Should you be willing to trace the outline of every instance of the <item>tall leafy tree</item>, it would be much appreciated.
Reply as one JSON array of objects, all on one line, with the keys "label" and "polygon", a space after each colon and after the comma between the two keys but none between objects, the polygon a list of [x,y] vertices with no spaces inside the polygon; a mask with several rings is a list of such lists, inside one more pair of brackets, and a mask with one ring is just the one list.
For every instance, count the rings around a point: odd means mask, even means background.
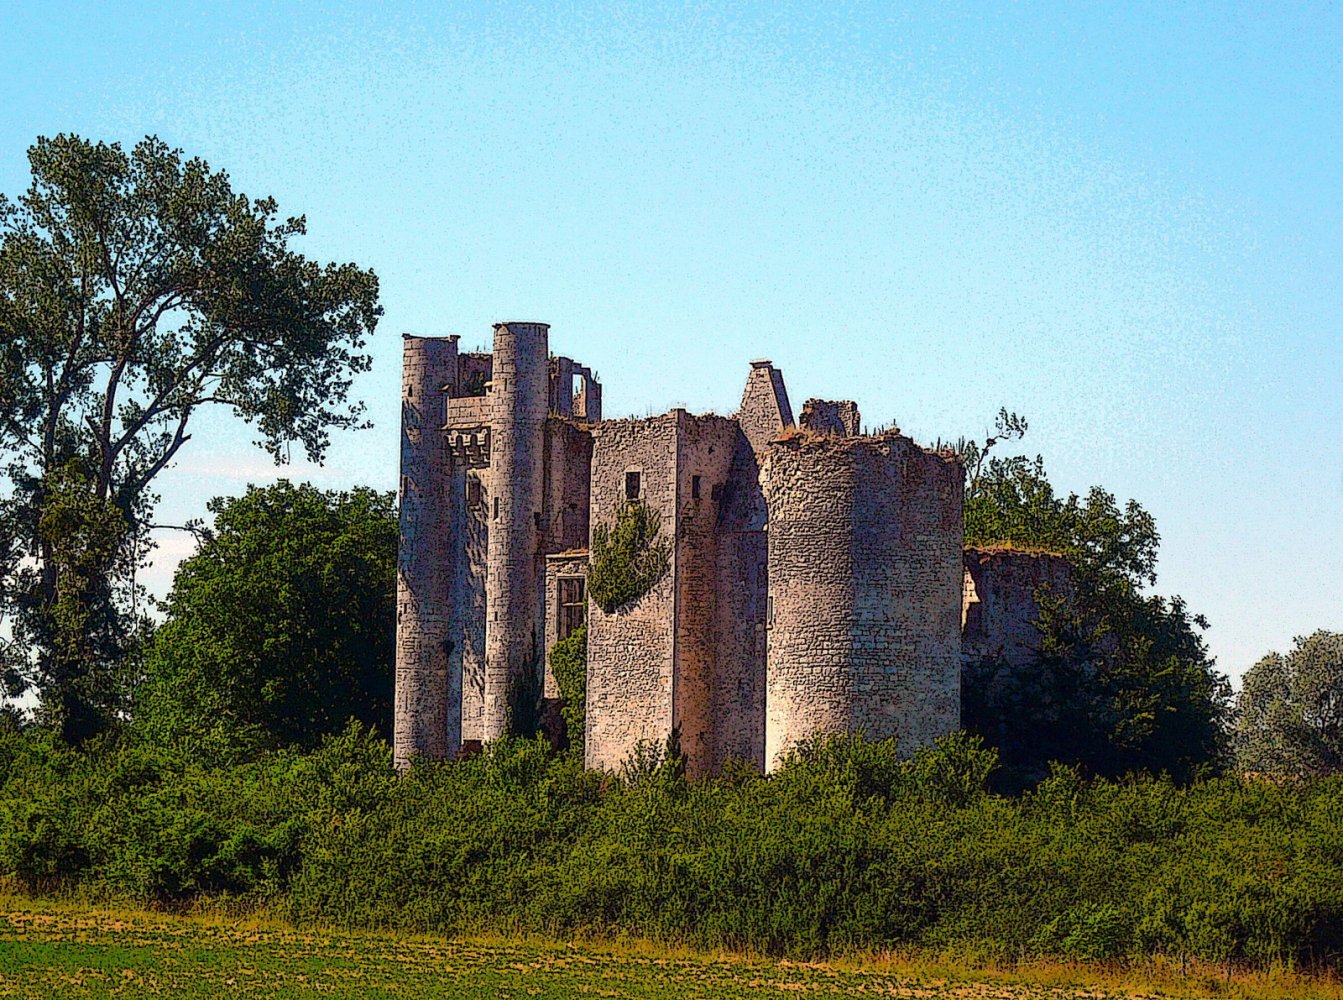
[{"label": "tall leafy tree", "polygon": [[1307,637],[1297,637],[1289,654],[1269,653],[1246,673],[1238,699],[1235,736],[1237,764],[1245,770],[1281,775],[1308,776],[1337,773],[1343,769],[1343,634],[1321,630]]},{"label": "tall leafy tree", "polygon": [[1208,624],[1178,597],[1168,598],[1146,592],[1155,581],[1160,538],[1153,517],[1133,499],[1122,505],[1108,491],[1094,486],[1085,497],[1056,494],[1040,457],[992,457],[984,461],[982,448],[965,488],[966,544],[1042,549],[1067,556],[1075,584],[1071,595],[1042,594],[1038,664],[1033,671],[989,684],[1002,665],[991,662],[967,665],[964,708],[967,724],[998,744],[1007,770],[1027,778],[1044,773],[1048,760],[1059,760],[1107,775],[1142,769],[1187,779],[1226,763],[1230,689],[1209,655],[1201,634]]},{"label": "tall leafy tree", "polygon": [[319,264],[292,250],[290,243],[306,231],[304,218],[280,218],[274,198],[252,199],[234,191],[227,175],[150,137],[126,151],[120,146],[62,135],[39,139],[29,151],[32,185],[13,202],[0,196],[0,447],[6,491],[0,505],[0,609],[11,625],[0,670],[9,692],[35,682],[45,717],[75,743],[106,727],[119,709],[118,674],[138,633],[133,570],[144,557],[155,500],[152,484],[191,438],[192,420],[203,407],[223,407],[256,428],[258,443],[278,459],[297,443],[312,460],[322,459],[332,429],[361,426],[361,407],[348,399],[352,378],[371,363],[363,348],[380,315],[376,276],[352,264]]},{"label": "tall leafy tree", "polygon": [[313,747],[322,736],[340,732],[352,717],[390,737],[395,631],[395,580],[398,531],[393,494],[360,489],[340,494],[284,481],[266,488],[252,487],[241,497],[212,499],[213,528],[203,534],[197,552],[180,564],[167,603],[167,617],[150,643],[134,711],[136,728],[154,742],[193,752],[216,753],[296,744]]}]

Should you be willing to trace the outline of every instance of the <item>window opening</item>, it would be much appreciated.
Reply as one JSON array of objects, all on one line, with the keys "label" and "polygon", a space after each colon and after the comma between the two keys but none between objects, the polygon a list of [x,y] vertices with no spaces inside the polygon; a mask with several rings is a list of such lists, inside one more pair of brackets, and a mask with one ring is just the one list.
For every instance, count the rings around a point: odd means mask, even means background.
[{"label": "window opening", "polygon": [[692,499],[700,499],[701,495],[701,477],[698,475],[692,475],[691,490]]},{"label": "window opening", "polygon": [[586,610],[585,577],[559,577],[557,581],[558,589],[557,599],[559,608],[558,623],[558,638],[564,640],[585,622]]},{"label": "window opening", "polygon": [[640,499],[641,493],[641,473],[636,471],[632,471],[625,474],[625,493],[626,499],[631,501]]}]

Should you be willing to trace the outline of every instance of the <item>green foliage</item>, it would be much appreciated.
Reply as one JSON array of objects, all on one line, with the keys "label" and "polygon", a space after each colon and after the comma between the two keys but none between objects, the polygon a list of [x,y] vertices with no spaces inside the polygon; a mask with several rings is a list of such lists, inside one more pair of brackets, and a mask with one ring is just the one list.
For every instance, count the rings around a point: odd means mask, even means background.
[{"label": "green foliage", "polygon": [[1236,747],[1237,763],[1243,770],[1289,776],[1332,774],[1343,770],[1343,634],[1320,630],[1308,637],[1298,637],[1286,657],[1272,652],[1247,671],[1237,703]]},{"label": "green foliage", "polygon": [[542,730],[542,711],[543,679],[540,667],[540,658],[534,647],[526,668],[510,678],[506,693],[506,731],[515,736],[529,737]]},{"label": "green foliage", "polygon": [[[14,575],[16,630],[22,642],[43,651],[40,719],[74,743],[110,727],[127,705],[135,660],[150,624],[137,612],[137,601],[144,599],[140,588],[118,588],[115,580],[133,578],[138,551],[134,543],[135,529],[115,502],[98,496],[93,477],[84,462],[73,458],[44,475],[16,519],[35,524],[36,545],[49,555],[44,567],[29,566]],[[22,666],[15,667],[19,682],[8,685],[16,692],[24,687]]]},{"label": "green foliage", "polygon": [[226,756],[258,747],[314,746],[325,736],[340,732],[351,717],[386,736],[391,716],[394,647],[397,526],[393,495],[362,489],[339,494],[282,481],[271,487],[250,487],[244,496],[211,500],[214,528],[203,535],[197,552],[179,566],[167,604],[167,617],[149,647],[134,714],[136,732],[153,743],[195,754]]},{"label": "green foliage", "polygon": [[954,443],[938,440],[934,446],[935,450],[948,449],[959,455],[967,473],[967,490],[972,495],[981,478],[982,469],[991,449],[1001,441],[1021,440],[1025,435],[1029,426],[1026,418],[1002,407],[994,420],[994,433],[987,435],[983,444],[963,437]]},{"label": "green foliage", "polygon": [[140,637],[134,572],[148,553],[156,478],[190,438],[191,419],[201,407],[222,406],[257,429],[261,444],[279,460],[297,441],[312,460],[324,455],[330,429],[361,426],[361,406],[346,404],[353,376],[371,364],[362,349],[379,316],[376,276],[351,264],[322,266],[290,250],[289,243],[306,232],[303,218],[280,219],[275,201],[235,194],[226,175],[149,137],[127,152],[120,146],[63,135],[39,139],[29,151],[32,185],[13,203],[0,196],[0,482],[0,613],[12,616],[13,634],[0,659],[5,686],[37,685],[46,717],[69,742],[80,742],[107,728],[122,710],[110,672],[124,671]]},{"label": "green foliage", "polygon": [[419,765],[398,779],[386,744],[354,726],[312,751],[280,750],[222,767],[141,742],[97,740],[74,752],[41,730],[0,733],[0,876],[28,886],[166,905],[219,896],[261,902],[297,920],[335,925],[457,932],[488,929],[564,936],[603,933],[800,956],[915,948],[1009,958],[1145,959],[1154,952],[1252,964],[1340,965],[1343,944],[1343,778],[1279,784],[1219,778],[1180,787],[1167,778],[1087,779],[1061,766],[1027,795],[1010,799],[984,790],[995,755],[971,736],[950,737],[906,761],[891,744],[834,736],[802,747],[773,775],[687,783],[671,748],[651,744],[618,778],[586,772],[572,755],[552,755],[543,739],[498,741],[471,759],[448,765]]},{"label": "green foliage", "polygon": [[1072,593],[1036,595],[1041,606],[1038,667],[1014,674],[993,661],[967,664],[963,687],[965,724],[1000,748],[1009,784],[1027,784],[1043,775],[1051,759],[1078,764],[1097,774],[1118,775],[1134,770],[1165,771],[1183,780],[1226,765],[1230,684],[1217,671],[1200,634],[1207,621],[1190,613],[1182,600],[1143,593],[1154,580],[1160,538],[1151,516],[1133,499],[1121,507],[1113,495],[1096,486],[1083,498],[1057,495],[1048,480],[1042,459],[991,458],[968,483],[964,506],[967,545],[1009,545],[1066,555],[1072,571]]},{"label": "green foliage", "polygon": [[614,525],[598,524],[593,528],[588,579],[589,593],[594,602],[608,614],[641,598],[657,583],[669,565],[670,543],[660,537],[660,517],[644,501],[629,501],[618,509]]},{"label": "green foliage", "polygon": [[549,665],[557,684],[562,701],[561,714],[565,727],[565,738],[569,747],[575,750],[581,758],[584,749],[586,702],[587,632],[585,625],[578,627],[567,637],[554,645],[549,655]]}]

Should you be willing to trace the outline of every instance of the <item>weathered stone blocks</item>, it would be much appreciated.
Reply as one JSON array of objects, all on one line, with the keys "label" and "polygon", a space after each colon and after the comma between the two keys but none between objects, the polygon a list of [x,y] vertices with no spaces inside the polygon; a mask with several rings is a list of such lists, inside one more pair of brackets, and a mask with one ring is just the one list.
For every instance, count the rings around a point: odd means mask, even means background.
[{"label": "weathered stone blocks", "polygon": [[463,482],[461,472],[454,466],[440,430],[446,417],[446,399],[457,378],[457,338],[424,338],[404,337],[401,444],[400,533],[397,584],[397,633],[394,734],[394,758],[400,769],[416,758],[443,759],[455,756],[461,740],[462,621],[459,607],[460,490]]},{"label": "weathered stone blocks", "polygon": [[911,751],[959,727],[962,470],[958,462],[926,451],[898,434],[863,439],[800,434],[771,445],[760,475],[769,512],[768,551],[769,588],[765,764],[772,769],[797,742],[822,734],[863,730],[871,739],[895,738],[903,749]]},{"label": "weathered stone blocks", "polygon": [[[894,433],[860,438],[859,412],[852,401],[809,400],[796,427],[781,372],[768,361],[752,362],[739,413],[732,418],[673,411],[657,418],[602,421],[600,386],[589,369],[566,357],[551,357],[545,323],[498,323],[492,353],[460,354],[456,339],[406,338],[403,394],[401,548],[398,590],[396,761],[452,758],[463,743],[497,739],[527,722],[544,699],[553,716],[559,690],[544,668],[547,650],[579,620],[589,626],[585,762],[593,768],[616,769],[641,741],[661,743],[677,731],[691,776],[716,774],[734,757],[764,770],[802,738],[862,728],[872,738],[894,737],[909,751],[958,726],[962,617],[969,650],[998,637],[1009,652],[1021,646],[1016,577],[983,583],[975,574],[989,562],[961,563],[961,466]],[[586,597],[587,551],[594,524],[612,522],[623,504],[647,503],[670,547],[667,570],[645,595],[607,613]]]},{"label": "weathered stone blocks", "polygon": [[538,601],[544,580],[540,536],[544,489],[544,447],[550,385],[548,325],[539,323],[500,323],[494,327],[494,359],[490,391],[491,453],[486,603],[483,740],[494,740],[509,734],[531,707],[525,702],[539,702],[544,641],[542,611]]}]

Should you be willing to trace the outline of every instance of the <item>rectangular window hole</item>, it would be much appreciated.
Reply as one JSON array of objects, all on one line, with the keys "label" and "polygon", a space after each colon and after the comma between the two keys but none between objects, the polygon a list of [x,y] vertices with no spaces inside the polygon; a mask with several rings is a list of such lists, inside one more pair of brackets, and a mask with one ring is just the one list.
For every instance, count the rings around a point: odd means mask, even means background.
[{"label": "rectangular window hole", "polygon": [[585,581],[584,577],[558,577],[558,603],[559,607],[558,626],[558,639],[564,639],[585,622],[586,606]]},{"label": "rectangular window hole", "polygon": [[637,471],[625,472],[625,496],[627,500],[632,501],[640,499],[641,495],[641,473]]},{"label": "rectangular window hole", "polygon": [[701,495],[701,476],[693,474],[691,484],[691,491],[692,499],[700,499]]}]

